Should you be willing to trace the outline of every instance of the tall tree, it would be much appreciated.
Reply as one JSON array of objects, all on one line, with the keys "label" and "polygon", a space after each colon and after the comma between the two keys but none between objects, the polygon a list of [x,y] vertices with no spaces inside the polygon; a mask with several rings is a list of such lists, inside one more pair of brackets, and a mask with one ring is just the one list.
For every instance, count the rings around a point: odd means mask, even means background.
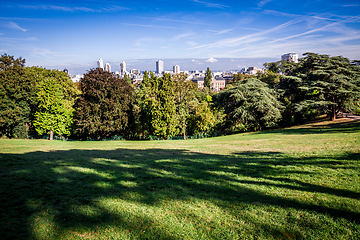
[{"label": "tall tree", "polygon": [[210,70],[208,66],[207,68],[204,79],[204,87],[206,87],[210,89],[211,90],[212,74],[211,70]]},{"label": "tall tree", "polygon": [[36,93],[37,89],[35,78],[28,77],[25,67],[25,59],[19,58],[16,59],[12,56],[3,53],[0,58],[0,135],[5,135],[10,138],[25,138],[28,136],[28,132],[37,103]]},{"label": "tall tree", "polygon": [[40,83],[39,83],[37,95],[38,101],[39,101],[37,111],[34,116],[34,125],[37,132],[41,135],[45,133],[50,133],[50,140],[53,140],[53,135],[55,134],[63,136],[64,135],[70,135],[70,128],[73,122],[73,113],[74,111],[73,106],[75,98],[66,98],[64,92],[64,88],[59,84],[57,80],[53,78],[49,78]]},{"label": "tall tree", "polygon": [[124,79],[120,79],[105,71],[99,68],[88,71],[80,81],[80,85],[82,93],[75,104],[76,111],[74,116],[75,132],[80,139],[97,139],[107,137],[113,135],[126,134],[129,129],[129,120],[131,117],[134,98],[134,88]]},{"label": "tall tree", "polygon": [[232,88],[221,91],[216,97],[215,101],[217,105],[222,107],[225,109],[227,124],[228,127],[235,125],[242,124],[249,130],[260,130],[266,127],[273,127],[281,118],[281,113],[283,106],[277,98],[278,94],[275,90],[269,88],[268,85],[255,78],[249,78],[240,82],[239,82]]},{"label": "tall tree", "polygon": [[189,118],[196,107],[199,103],[199,101],[196,97],[196,93],[198,90],[196,84],[191,81],[186,81],[186,75],[180,74],[175,76],[176,81],[175,82],[175,91],[176,111],[176,115],[178,119],[178,126],[185,140],[186,138],[187,128],[189,124]]},{"label": "tall tree", "polygon": [[305,94],[304,98],[295,105],[296,111],[302,111],[309,108],[316,109],[321,109],[328,114],[329,118],[332,120],[336,119],[337,113],[342,109],[349,111],[354,109],[360,98],[360,69],[351,64],[348,59],[340,56],[335,57],[331,57],[327,55],[321,55],[313,53],[305,53],[298,66],[292,73],[303,80],[299,89]]}]

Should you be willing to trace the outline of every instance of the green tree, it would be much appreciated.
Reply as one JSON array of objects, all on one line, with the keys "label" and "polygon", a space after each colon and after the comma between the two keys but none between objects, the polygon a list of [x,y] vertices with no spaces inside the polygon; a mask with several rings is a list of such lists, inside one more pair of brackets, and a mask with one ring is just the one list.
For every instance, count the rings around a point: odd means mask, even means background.
[{"label": "green tree", "polygon": [[3,53],[0,58],[0,134],[12,138],[27,138],[29,130],[33,117],[37,103],[36,93],[37,89],[37,85],[35,79],[27,76],[26,68],[24,67],[25,63],[25,59],[19,58],[16,59],[12,56]]},{"label": "green tree", "polygon": [[305,53],[298,66],[293,72],[293,75],[301,79],[302,81],[299,88],[304,94],[304,98],[294,104],[296,111],[301,112],[310,109],[320,109],[328,115],[331,120],[335,119],[338,112],[342,109],[347,111],[351,111],[356,108],[356,104],[359,103],[360,95],[360,73],[359,68],[351,64],[348,59],[340,56],[335,57],[331,57],[327,55],[321,55],[313,53]]},{"label": "green tree", "polygon": [[239,82],[232,88],[221,91],[216,97],[215,101],[217,106],[225,108],[227,128],[240,124],[244,125],[247,130],[260,130],[266,127],[271,127],[276,125],[281,118],[281,113],[283,106],[277,98],[278,94],[275,90],[269,88],[268,85],[255,78],[249,78],[240,82]]},{"label": "green tree", "polygon": [[148,83],[146,79],[142,84],[141,95],[140,93],[142,99],[139,103],[141,111],[141,119],[143,124],[143,130],[146,135],[152,135],[160,137],[164,139],[173,136],[177,135],[177,124],[176,111],[174,89],[174,83],[171,78],[170,74],[165,74],[160,78],[156,77],[151,71],[150,73],[151,77]]},{"label": "green tree", "polygon": [[101,69],[98,68],[89,70],[80,81],[81,94],[75,105],[76,112],[74,116],[75,132],[80,139],[99,139],[115,135],[128,134],[130,124],[131,114],[133,113],[134,89],[125,79],[119,79],[112,74]]},{"label": "green tree", "polygon": [[45,133],[50,134],[50,140],[53,140],[53,135],[55,134],[63,136],[64,135],[70,135],[70,129],[72,125],[73,121],[73,114],[74,110],[72,106],[73,106],[75,98],[69,98],[67,99],[64,93],[64,88],[58,83],[57,79],[51,78],[49,78],[40,83],[39,83],[37,95],[38,101],[38,107],[37,111],[34,116],[34,125],[37,132],[41,135]]},{"label": "green tree", "polygon": [[206,87],[210,89],[211,90],[212,74],[211,70],[208,68],[210,67],[208,67],[205,74],[204,81],[204,87]]},{"label": "green tree", "polygon": [[187,128],[189,124],[189,119],[193,111],[195,111],[195,107],[198,105],[199,101],[196,97],[196,93],[198,90],[196,84],[191,81],[186,81],[186,75],[182,74],[178,74],[180,75],[175,76],[176,81],[175,82],[175,91],[176,111],[176,115],[178,119],[178,126],[185,140],[186,138]]}]

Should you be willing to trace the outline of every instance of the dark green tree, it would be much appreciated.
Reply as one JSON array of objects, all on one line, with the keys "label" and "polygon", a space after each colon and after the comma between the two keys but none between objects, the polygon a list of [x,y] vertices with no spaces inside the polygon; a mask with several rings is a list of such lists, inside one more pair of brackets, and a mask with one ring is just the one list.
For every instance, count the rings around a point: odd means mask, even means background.
[{"label": "dark green tree", "polygon": [[27,138],[29,130],[33,117],[37,103],[36,93],[37,89],[35,78],[28,77],[25,67],[25,59],[19,58],[16,59],[12,56],[3,53],[0,58],[0,135],[4,135],[10,138]]},{"label": "dark green tree", "polygon": [[349,59],[339,56],[333,57],[312,53],[305,53],[297,68],[294,69],[292,75],[302,79],[299,88],[303,95],[303,99],[293,104],[297,112],[303,112],[310,109],[318,109],[327,114],[331,120],[335,119],[338,112],[342,109],[346,111],[350,111],[354,110],[359,102],[360,96],[360,69],[350,63]]},{"label": "dark green tree", "polygon": [[106,72],[99,68],[88,71],[80,81],[81,94],[75,105],[75,109],[76,111],[74,116],[75,130],[76,135],[81,139],[99,139],[115,135],[126,135],[129,130],[129,121],[133,112],[134,88],[124,79],[120,79],[108,72]]},{"label": "dark green tree", "polygon": [[242,124],[247,130],[260,130],[267,127],[272,127],[276,125],[281,118],[281,112],[284,107],[277,98],[278,94],[275,90],[269,88],[268,85],[255,78],[249,78],[237,83],[233,88],[232,88],[221,91],[216,97],[215,102],[217,106],[224,108],[226,114],[226,128],[230,128],[233,126],[238,126]]},{"label": "dark green tree", "polygon": [[208,67],[205,74],[204,81],[204,87],[206,87],[211,90],[212,74],[211,70],[208,68],[210,67]]}]

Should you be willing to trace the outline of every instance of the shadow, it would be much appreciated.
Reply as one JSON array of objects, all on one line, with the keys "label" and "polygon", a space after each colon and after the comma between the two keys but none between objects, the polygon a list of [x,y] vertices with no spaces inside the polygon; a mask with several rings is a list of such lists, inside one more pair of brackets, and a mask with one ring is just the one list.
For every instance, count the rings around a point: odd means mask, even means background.
[{"label": "shadow", "polygon": [[330,124],[328,122],[324,124],[311,125],[306,127],[296,127],[288,128],[273,130],[258,132],[254,133],[257,134],[267,134],[271,133],[290,134],[296,134],[300,135],[307,134],[327,134],[337,132],[345,133],[349,133],[360,132],[360,121],[349,121],[351,122],[335,123],[337,122]]},{"label": "shadow", "polygon": [[[348,154],[331,161],[319,160],[319,158],[290,158],[280,152],[243,152],[226,155],[209,154],[175,149],[155,149],[75,150],[43,152],[31,152],[23,154],[0,154],[0,230],[3,239],[36,238],[37,222],[44,218],[51,222],[50,226],[55,226],[52,237],[77,228],[93,229],[96,234],[96,229],[109,228],[122,228],[130,238],[177,239],[164,229],[156,218],[139,212],[132,213],[117,209],[114,204],[107,204],[110,200],[137,208],[138,206],[159,207],[167,201],[180,200],[191,201],[195,199],[209,201],[237,218],[239,213],[233,206],[244,204],[292,208],[306,212],[312,212],[360,224],[360,213],[340,205],[332,206],[325,202],[313,201],[303,201],[293,198],[264,193],[261,189],[265,187],[276,188],[280,191],[287,190],[325,194],[342,198],[360,199],[360,193],[344,189],[337,189],[283,177],[288,174],[314,175],[314,172],[278,166],[305,165],[314,165],[325,168],[336,165],[345,167],[348,160],[359,160],[358,154]],[[84,237],[81,232],[76,232],[77,237]],[[274,238],[280,233],[274,230]],[[300,236],[298,232],[293,232],[293,236]],[[264,229],[270,227],[264,225]]]}]

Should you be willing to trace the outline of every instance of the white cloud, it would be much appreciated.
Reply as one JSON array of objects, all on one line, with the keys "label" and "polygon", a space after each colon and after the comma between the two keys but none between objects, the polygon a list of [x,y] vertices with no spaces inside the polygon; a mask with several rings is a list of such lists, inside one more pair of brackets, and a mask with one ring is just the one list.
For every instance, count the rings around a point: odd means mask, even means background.
[{"label": "white cloud", "polygon": [[189,37],[190,36],[194,34],[192,33],[183,33],[185,34],[180,34],[173,37],[173,40],[179,40],[183,38]]},{"label": "white cloud", "polygon": [[193,41],[187,41],[186,43],[191,46],[194,47],[198,45],[198,43]]},{"label": "white cloud", "polygon": [[225,30],[218,31],[214,30],[211,30],[209,31],[214,32],[219,35],[220,34],[228,33],[229,32],[235,29],[223,29]]},{"label": "white cloud", "polygon": [[9,25],[8,23],[7,27],[18,30],[25,32],[27,31],[27,29],[21,28],[17,23],[13,22],[9,22]]},{"label": "white cloud", "polygon": [[274,0],[264,0],[260,1],[257,5],[259,6],[257,7],[262,7],[268,3]]},{"label": "white cloud", "polygon": [[208,58],[210,59],[206,60],[206,62],[215,63],[219,60],[212,58]]},{"label": "white cloud", "polygon": [[208,7],[221,8],[226,8],[230,7],[225,5],[214,3],[207,2],[196,0],[192,0],[197,3],[206,4],[204,5]]}]

